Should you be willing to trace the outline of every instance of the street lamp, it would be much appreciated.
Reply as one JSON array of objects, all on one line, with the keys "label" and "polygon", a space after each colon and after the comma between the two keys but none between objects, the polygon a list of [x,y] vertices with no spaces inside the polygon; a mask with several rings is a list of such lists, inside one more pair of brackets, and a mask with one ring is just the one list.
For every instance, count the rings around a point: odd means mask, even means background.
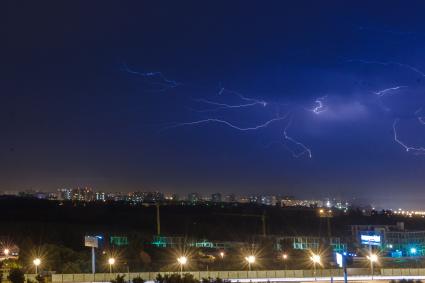
[{"label": "street lamp", "polygon": [[183,274],[183,267],[186,263],[187,264],[188,259],[186,258],[188,257],[182,256],[178,258],[177,259],[177,260],[180,266],[180,274],[181,278]]},{"label": "street lamp", "polygon": [[316,271],[316,264],[320,264],[321,259],[320,255],[316,254],[311,254],[313,255],[309,258],[312,260],[313,264],[314,274],[315,280],[317,280]]},{"label": "street lamp", "polygon": [[225,255],[225,253],[224,252],[220,252],[220,257],[223,259]]},{"label": "street lamp", "polygon": [[115,263],[115,258],[109,258],[108,261],[110,272],[111,274],[112,272],[112,267]]},{"label": "street lamp", "polygon": [[35,264],[35,271],[37,275],[38,273],[38,267],[41,263],[41,259],[40,258],[35,258],[33,261],[34,266]]},{"label": "street lamp", "polygon": [[7,248],[5,248],[3,252],[6,258],[7,260],[10,253],[10,250]]},{"label": "street lamp", "polygon": [[251,271],[251,265],[254,264],[256,259],[254,255],[250,255],[246,257],[245,258],[245,259],[248,263],[249,271]]},{"label": "street lamp", "polygon": [[370,262],[371,272],[372,281],[373,280],[374,270],[374,262],[377,262],[378,260],[378,256],[375,254],[369,254],[371,255],[367,256],[367,258]]},{"label": "street lamp", "polygon": [[287,264],[288,256],[285,252],[282,256],[282,257],[284,264],[284,268],[287,269],[287,265],[285,264]]}]

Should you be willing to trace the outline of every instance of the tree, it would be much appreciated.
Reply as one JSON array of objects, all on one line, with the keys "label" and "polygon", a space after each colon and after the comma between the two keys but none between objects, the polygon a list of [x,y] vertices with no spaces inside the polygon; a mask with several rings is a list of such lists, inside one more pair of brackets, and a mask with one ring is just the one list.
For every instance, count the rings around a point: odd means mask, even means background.
[{"label": "tree", "polygon": [[8,280],[12,282],[13,283],[24,283],[25,281],[25,277],[24,272],[22,269],[18,268],[15,268],[11,269],[8,276]]},{"label": "tree", "polygon": [[133,278],[132,282],[135,283],[143,283],[146,281],[139,276],[134,278]]}]

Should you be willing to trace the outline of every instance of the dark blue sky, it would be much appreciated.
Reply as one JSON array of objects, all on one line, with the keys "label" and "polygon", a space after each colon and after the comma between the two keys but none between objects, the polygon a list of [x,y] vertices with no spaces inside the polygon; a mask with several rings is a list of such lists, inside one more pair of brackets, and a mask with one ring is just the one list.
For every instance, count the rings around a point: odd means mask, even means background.
[{"label": "dark blue sky", "polygon": [[[424,196],[425,142],[425,86],[425,3],[421,1],[257,1],[137,1],[84,1],[38,3],[2,2],[0,86],[0,190],[52,190],[62,187],[88,186],[107,191],[154,190],[188,192],[276,193],[318,197],[329,196],[370,198],[374,203],[397,207],[422,207]],[[394,140],[394,125],[398,136]]]}]

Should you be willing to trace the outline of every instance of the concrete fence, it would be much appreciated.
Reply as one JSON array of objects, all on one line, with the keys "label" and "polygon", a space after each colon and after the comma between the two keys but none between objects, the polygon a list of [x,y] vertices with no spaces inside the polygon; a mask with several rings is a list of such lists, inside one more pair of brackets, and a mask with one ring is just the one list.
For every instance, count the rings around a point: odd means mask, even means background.
[{"label": "concrete fence", "polygon": [[[183,273],[190,273],[197,279],[207,278],[238,279],[263,278],[299,278],[314,277],[314,273],[313,270],[265,270],[263,271],[217,271],[185,272]],[[52,283],[85,282],[108,282],[115,278],[118,275],[124,275],[126,280],[132,280],[133,278],[140,277],[145,280],[154,280],[158,274],[164,275],[176,273],[174,272],[133,272],[131,273],[114,273],[78,274],[52,274],[51,279]],[[425,276],[425,268],[405,269],[398,268],[396,269],[383,269],[377,270],[375,275],[392,276]],[[342,269],[317,269],[316,277],[344,276]],[[347,270],[349,276],[355,276],[370,275],[370,269],[366,268],[350,268]],[[35,279],[35,274],[27,274],[25,277],[34,281]]]}]

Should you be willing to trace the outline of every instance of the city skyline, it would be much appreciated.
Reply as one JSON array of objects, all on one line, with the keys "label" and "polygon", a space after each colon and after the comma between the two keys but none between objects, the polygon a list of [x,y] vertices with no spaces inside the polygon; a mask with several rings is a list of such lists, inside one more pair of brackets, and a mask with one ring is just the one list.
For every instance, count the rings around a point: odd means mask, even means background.
[{"label": "city skyline", "polygon": [[403,207],[423,210],[425,155],[425,63],[422,54],[425,43],[425,21],[421,12],[425,4],[416,0],[405,6],[400,2],[346,3],[332,2],[291,2],[271,1],[267,3],[223,2],[103,3],[101,11],[96,3],[56,3],[48,9],[42,3],[32,3],[26,6],[11,2],[4,3],[5,23],[1,28],[5,35],[5,43],[0,49],[5,57],[1,66],[0,138],[0,191],[10,191],[31,188],[49,191],[62,187],[74,188],[82,184],[105,191],[133,191],[142,188],[186,194],[190,192],[209,193],[220,191],[242,195],[266,194],[275,195],[284,194],[315,198],[333,196],[343,199],[362,198],[384,207]]}]

